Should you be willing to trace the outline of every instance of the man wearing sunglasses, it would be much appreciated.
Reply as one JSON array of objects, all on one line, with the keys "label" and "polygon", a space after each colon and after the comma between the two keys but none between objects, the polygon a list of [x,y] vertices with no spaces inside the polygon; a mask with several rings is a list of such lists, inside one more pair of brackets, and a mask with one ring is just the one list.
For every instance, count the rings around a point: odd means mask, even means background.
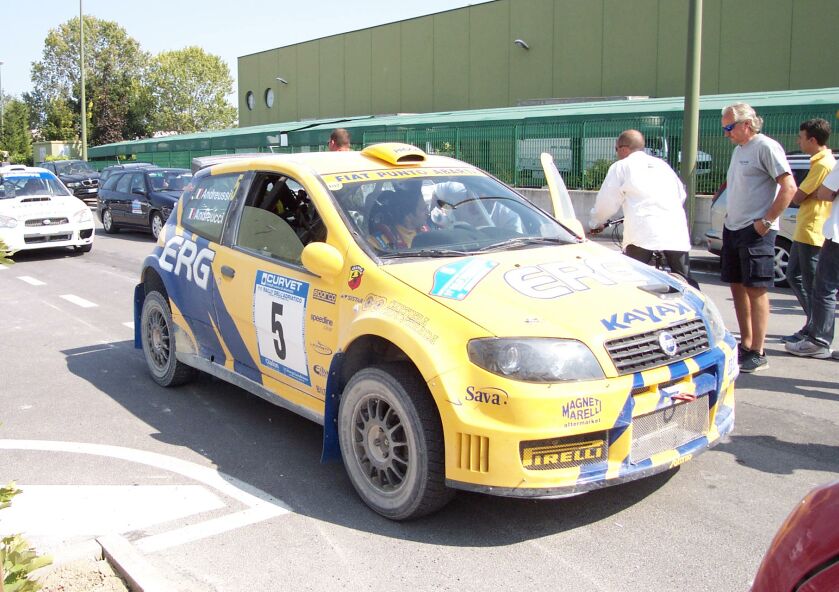
[{"label": "man wearing sunglasses", "polygon": [[741,372],[751,373],[768,368],[764,345],[769,316],[768,288],[774,284],[774,242],[779,227],[778,219],[789,204],[797,188],[783,149],[778,142],[760,133],[763,121],[747,103],[738,103],[725,107],[722,112],[722,128],[725,135],[735,144],[727,174],[728,202],[723,234],[721,258],[721,279],[730,285],[740,332],[738,358]]}]

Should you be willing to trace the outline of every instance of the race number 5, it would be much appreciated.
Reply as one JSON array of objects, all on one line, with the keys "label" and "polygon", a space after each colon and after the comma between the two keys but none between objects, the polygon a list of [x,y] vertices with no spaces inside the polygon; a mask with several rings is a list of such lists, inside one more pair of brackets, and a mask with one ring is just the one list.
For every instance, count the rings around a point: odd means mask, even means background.
[{"label": "race number 5", "polygon": [[272,332],[275,336],[273,341],[276,354],[280,360],[285,360],[286,356],[286,348],[281,317],[283,314],[283,304],[272,300],[271,324]]}]

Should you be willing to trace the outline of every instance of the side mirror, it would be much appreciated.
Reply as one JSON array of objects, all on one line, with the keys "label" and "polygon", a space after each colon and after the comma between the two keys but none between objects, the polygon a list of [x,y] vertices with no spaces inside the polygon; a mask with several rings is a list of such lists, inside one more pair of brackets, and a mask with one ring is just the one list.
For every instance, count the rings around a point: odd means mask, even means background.
[{"label": "side mirror", "polygon": [[145,196],[146,194],[147,193],[143,190],[138,188],[136,188],[132,190],[132,194],[140,195]]},{"label": "side mirror", "polygon": [[336,276],[344,268],[344,259],[340,252],[333,246],[323,242],[312,242],[305,246],[301,254],[301,260],[305,268],[309,271],[321,277],[330,278]]}]

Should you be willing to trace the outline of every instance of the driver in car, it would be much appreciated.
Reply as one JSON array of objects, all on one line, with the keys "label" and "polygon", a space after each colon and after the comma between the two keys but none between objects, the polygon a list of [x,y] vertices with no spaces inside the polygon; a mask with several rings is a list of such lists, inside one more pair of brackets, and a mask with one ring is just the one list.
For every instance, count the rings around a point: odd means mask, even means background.
[{"label": "driver in car", "polygon": [[400,190],[393,192],[388,192],[377,199],[375,206],[377,211],[371,215],[370,232],[368,242],[373,246],[383,250],[396,250],[410,248],[418,232],[427,232],[428,228],[426,224],[428,216],[427,206],[421,192]]}]

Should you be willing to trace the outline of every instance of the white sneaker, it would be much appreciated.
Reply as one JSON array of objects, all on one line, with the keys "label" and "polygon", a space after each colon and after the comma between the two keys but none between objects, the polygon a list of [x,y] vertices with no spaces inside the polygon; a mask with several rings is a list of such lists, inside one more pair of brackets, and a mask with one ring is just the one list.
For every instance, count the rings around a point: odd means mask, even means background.
[{"label": "white sneaker", "polygon": [[787,352],[800,357],[811,357],[819,359],[831,358],[832,353],[830,349],[819,345],[812,342],[807,339],[797,342],[784,344]]}]

